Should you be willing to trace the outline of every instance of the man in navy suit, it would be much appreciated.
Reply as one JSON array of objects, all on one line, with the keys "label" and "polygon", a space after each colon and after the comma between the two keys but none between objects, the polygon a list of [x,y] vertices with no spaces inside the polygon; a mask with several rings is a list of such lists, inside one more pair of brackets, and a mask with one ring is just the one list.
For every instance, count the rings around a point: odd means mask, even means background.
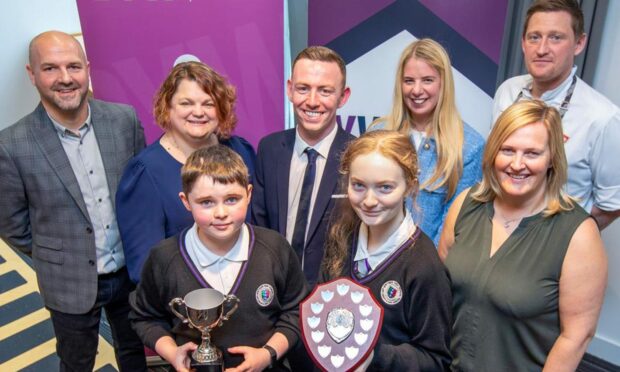
[{"label": "man in navy suit", "polygon": [[276,230],[286,237],[298,255],[305,275],[312,286],[316,283],[323,253],[330,213],[334,206],[335,200],[332,196],[338,192],[339,172],[339,156],[353,137],[336,124],[336,111],[346,103],[350,95],[350,90],[346,85],[346,67],[342,58],[331,49],[320,46],[311,46],[301,51],[293,63],[293,73],[287,84],[287,94],[294,107],[296,128],[274,133],[262,139],[258,148],[256,175],[252,200],[252,219],[254,224]]}]

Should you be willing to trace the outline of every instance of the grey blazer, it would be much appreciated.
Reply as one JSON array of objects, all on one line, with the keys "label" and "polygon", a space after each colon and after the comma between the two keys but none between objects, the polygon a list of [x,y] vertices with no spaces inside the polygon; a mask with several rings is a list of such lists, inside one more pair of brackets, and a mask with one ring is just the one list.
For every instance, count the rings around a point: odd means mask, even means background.
[{"label": "grey blazer", "polygon": [[[10,127],[0,131],[0,236],[8,245],[32,256],[41,294],[46,306],[57,311],[74,314],[86,313],[94,305],[97,293],[97,276],[95,239],[89,216],[77,181],[56,131],[43,106],[39,104],[35,110]],[[120,176],[128,160],[137,154],[145,145],[143,129],[133,109],[129,106],[90,100],[91,120],[100,150],[113,203]]]}]

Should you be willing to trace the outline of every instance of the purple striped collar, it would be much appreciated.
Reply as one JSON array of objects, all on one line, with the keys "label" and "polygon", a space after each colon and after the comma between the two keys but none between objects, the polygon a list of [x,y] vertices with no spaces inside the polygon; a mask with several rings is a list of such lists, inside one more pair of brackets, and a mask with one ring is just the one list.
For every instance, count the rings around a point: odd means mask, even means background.
[{"label": "purple striped collar", "polygon": [[384,271],[389,265],[397,259],[404,250],[412,246],[420,235],[422,230],[418,226],[413,234],[397,249],[386,259],[382,262],[370,273],[363,278],[359,278],[355,273],[354,266],[355,264],[354,259],[357,246],[357,234],[354,234],[351,247],[350,256],[350,268],[351,278],[361,284],[371,281]]},{"label": "purple striped collar", "polygon": [[[184,261],[192,274],[203,288],[212,288],[200,273],[199,269],[196,266],[189,256],[185,243],[185,238],[191,226],[182,231],[179,236],[179,250]],[[247,270],[249,261],[251,260],[255,241],[255,236],[253,228],[250,224],[245,224],[247,225],[250,236],[248,251],[248,259],[243,263],[233,286],[230,291],[230,294],[236,294],[242,280]]]}]

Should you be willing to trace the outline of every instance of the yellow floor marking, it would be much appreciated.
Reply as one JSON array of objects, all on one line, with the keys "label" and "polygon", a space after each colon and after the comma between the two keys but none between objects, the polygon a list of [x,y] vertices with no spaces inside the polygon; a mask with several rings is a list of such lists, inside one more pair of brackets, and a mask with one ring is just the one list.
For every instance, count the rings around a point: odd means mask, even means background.
[{"label": "yellow floor marking", "polygon": [[56,349],[55,348],[56,342],[55,337],[17,356],[0,365],[0,370],[5,371],[17,371],[35,363],[51,354],[55,353]]},{"label": "yellow floor marking", "polygon": [[41,322],[50,318],[49,312],[45,308],[41,308],[41,309],[20,318],[12,322],[0,327],[0,341],[1,341],[30,327]]},{"label": "yellow floor marking", "polygon": [[[0,255],[4,258],[6,262],[0,265],[0,275],[15,270],[26,280],[26,283],[0,294],[0,307],[5,305],[22,297],[33,292],[38,292],[38,287],[34,270],[17,254],[2,241],[0,239]],[[16,371],[27,367],[50,355],[55,353],[56,342],[55,337],[11,359],[4,363],[0,364],[0,371]],[[1,327],[0,328],[0,341],[5,339],[49,318],[49,313],[44,307],[34,312]],[[99,336],[99,342],[98,351],[95,363],[95,370],[107,365],[111,365],[118,369],[115,358],[113,346],[109,343],[101,336]]]},{"label": "yellow floor marking", "polygon": [[2,265],[9,265],[14,270],[18,271],[23,278],[28,282],[33,281],[36,286],[36,275],[33,269],[17,254],[2,241],[0,241],[0,255],[7,261]]},{"label": "yellow floor marking", "polygon": [[3,306],[22,297],[35,291],[31,283],[25,283],[21,285],[1,294],[0,295],[0,306]]},{"label": "yellow floor marking", "polygon": [[0,264],[0,275],[3,275],[7,273],[8,272],[13,270],[13,268],[8,262],[4,262],[6,263]]},{"label": "yellow floor marking", "polygon": [[108,364],[113,365],[118,371],[118,367],[116,362],[114,350],[113,346],[109,343],[101,336],[99,336],[99,340],[97,356],[95,362],[94,370],[99,369]]}]

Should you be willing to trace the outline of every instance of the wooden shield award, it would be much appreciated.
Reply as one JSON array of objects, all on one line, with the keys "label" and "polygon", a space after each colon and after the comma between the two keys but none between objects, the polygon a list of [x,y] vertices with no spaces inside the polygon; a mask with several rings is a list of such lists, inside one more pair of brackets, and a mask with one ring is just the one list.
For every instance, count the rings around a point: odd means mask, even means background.
[{"label": "wooden shield award", "polygon": [[317,286],[311,294],[300,304],[300,317],[302,336],[306,349],[316,365],[325,371],[352,371],[364,362],[373,349],[378,339],[383,319],[383,308],[376,300],[368,288],[354,282],[347,278],[340,278]]}]

